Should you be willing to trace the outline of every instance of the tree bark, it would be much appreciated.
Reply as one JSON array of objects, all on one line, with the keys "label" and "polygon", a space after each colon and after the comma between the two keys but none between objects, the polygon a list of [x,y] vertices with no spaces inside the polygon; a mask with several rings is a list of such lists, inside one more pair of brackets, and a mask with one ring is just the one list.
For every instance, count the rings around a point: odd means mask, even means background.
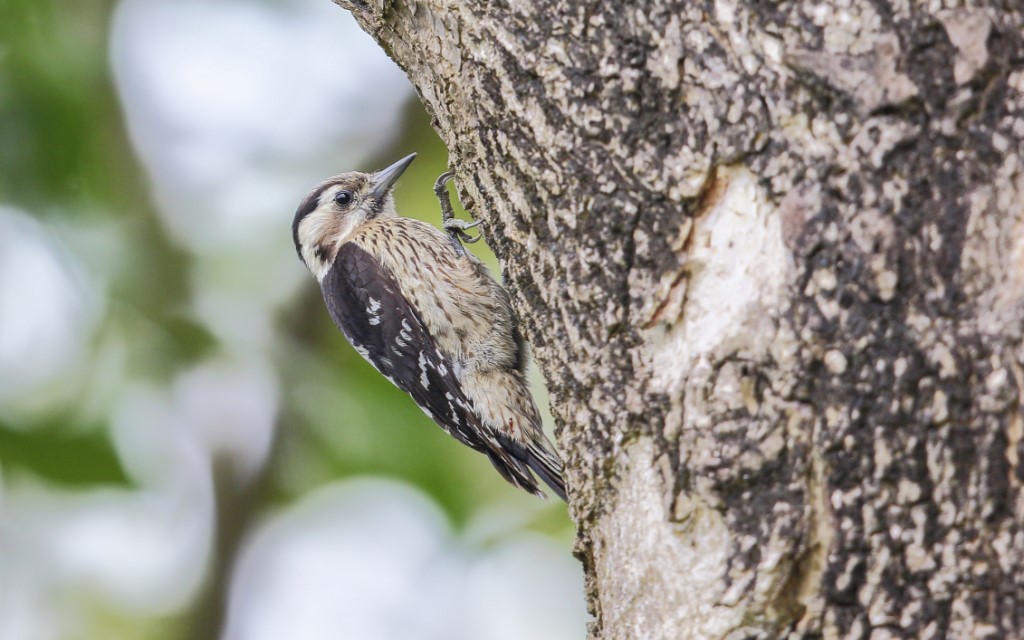
[{"label": "tree bark", "polygon": [[584,563],[594,638],[943,637],[1020,637],[1024,632],[1024,203],[1024,10],[1019,2],[952,8],[916,2],[764,3],[751,0],[606,2],[551,0],[338,0],[407,72],[446,144],[461,196],[482,219],[551,394],[559,446],[567,462],[571,512],[578,527],[577,555]]}]

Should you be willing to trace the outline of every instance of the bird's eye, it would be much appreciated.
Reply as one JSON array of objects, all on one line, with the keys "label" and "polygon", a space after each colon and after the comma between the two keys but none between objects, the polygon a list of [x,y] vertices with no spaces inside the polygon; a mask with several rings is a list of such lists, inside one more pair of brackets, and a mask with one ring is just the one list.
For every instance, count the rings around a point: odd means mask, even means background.
[{"label": "bird's eye", "polygon": [[353,192],[348,190],[343,190],[336,193],[334,200],[336,204],[343,206],[347,205],[351,203],[353,198]]}]

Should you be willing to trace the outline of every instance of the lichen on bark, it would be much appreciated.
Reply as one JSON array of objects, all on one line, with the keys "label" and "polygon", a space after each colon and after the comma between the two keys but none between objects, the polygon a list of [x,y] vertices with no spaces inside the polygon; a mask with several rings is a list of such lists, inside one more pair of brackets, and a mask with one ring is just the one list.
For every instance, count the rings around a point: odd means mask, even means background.
[{"label": "lichen on bark", "polygon": [[623,4],[518,0],[479,2],[340,0],[410,76],[449,151],[460,192],[482,218],[551,393],[559,444],[567,462],[578,555],[586,568],[594,637],[1010,637],[1024,633],[1024,464],[1024,323],[1024,16],[1020,5],[844,1],[839,3],[662,0]]}]

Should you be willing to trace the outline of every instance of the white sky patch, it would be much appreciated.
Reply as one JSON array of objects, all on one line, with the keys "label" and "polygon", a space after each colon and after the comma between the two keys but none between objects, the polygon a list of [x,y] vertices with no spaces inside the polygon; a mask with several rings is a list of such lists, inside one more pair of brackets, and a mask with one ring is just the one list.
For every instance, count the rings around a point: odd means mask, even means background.
[{"label": "white sky patch", "polygon": [[125,0],[118,6],[112,26],[111,64],[132,140],[150,174],[165,225],[183,244],[198,251],[213,251],[269,233],[283,233],[302,194],[328,174],[356,168],[390,143],[411,90],[403,74],[356,24],[350,15],[328,2],[310,0],[270,3],[239,0]]},{"label": "white sky patch", "polygon": [[88,618],[96,606],[139,617],[176,615],[188,608],[202,583],[212,541],[214,504],[208,440],[197,437],[190,422],[195,416],[195,407],[181,401],[189,392],[179,392],[177,397],[153,387],[135,384],[124,392],[111,419],[113,440],[125,471],[137,488],[129,489],[95,488],[64,491],[23,476],[3,497],[0,528],[0,639],[37,640],[71,637],[81,632],[79,616]]},{"label": "white sky patch", "polygon": [[68,249],[38,222],[17,210],[0,207],[0,410],[7,401],[18,401],[27,394],[57,380],[84,356],[86,342],[92,335],[101,312],[100,299],[85,271]]},{"label": "white sky patch", "polygon": [[287,637],[315,640],[337,638],[341,629],[345,638],[452,640],[543,638],[577,638],[586,633],[581,570],[567,548],[540,536],[513,537],[479,548],[455,536],[438,508],[423,495],[399,483],[359,480],[339,483],[320,490],[269,521],[252,538],[232,579],[226,640],[276,640]]},{"label": "white sky patch", "polygon": [[132,615],[155,616],[179,614],[192,598],[202,579],[211,535],[212,496],[158,491],[100,490],[62,493],[24,486],[8,495],[0,537],[0,638],[6,640],[50,640],[73,637],[82,631],[81,622],[97,604]]},{"label": "white sky patch", "polygon": [[172,393],[175,403],[183,413],[183,422],[209,454],[230,462],[239,482],[251,481],[267,460],[273,439],[278,402],[278,384],[273,371],[267,364],[255,361],[239,362],[222,360],[207,362],[185,373],[176,380]]},{"label": "white sky patch", "polygon": [[162,223],[176,243],[197,255],[190,274],[195,294],[191,311],[235,354],[270,348],[274,310],[289,301],[308,277],[296,255],[289,229],[296,206],[311,187],[332,174],[360,168],[393,143],[412,92],[406,77],[347,13],[326,0],[219,0],[121,0],[111,25],[111,66],[131,141],[149,176],[152,193]]}]

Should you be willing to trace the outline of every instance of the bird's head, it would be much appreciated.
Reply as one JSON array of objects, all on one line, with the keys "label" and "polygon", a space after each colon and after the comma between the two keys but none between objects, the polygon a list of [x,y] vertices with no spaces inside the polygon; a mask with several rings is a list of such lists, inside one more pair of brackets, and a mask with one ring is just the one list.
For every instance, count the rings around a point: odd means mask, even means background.
[{"label": "bird's head", "polygon": [[322,182],[307,195],[297,208],[292,226],[293,238],[298,255],[320,282],[333,262],[339,248],[362,224],[379,217],[396,215],[392,192],[395,182],[416,157],[414,153],[378,172],[371,174],[356,172],[343,173]]}]

